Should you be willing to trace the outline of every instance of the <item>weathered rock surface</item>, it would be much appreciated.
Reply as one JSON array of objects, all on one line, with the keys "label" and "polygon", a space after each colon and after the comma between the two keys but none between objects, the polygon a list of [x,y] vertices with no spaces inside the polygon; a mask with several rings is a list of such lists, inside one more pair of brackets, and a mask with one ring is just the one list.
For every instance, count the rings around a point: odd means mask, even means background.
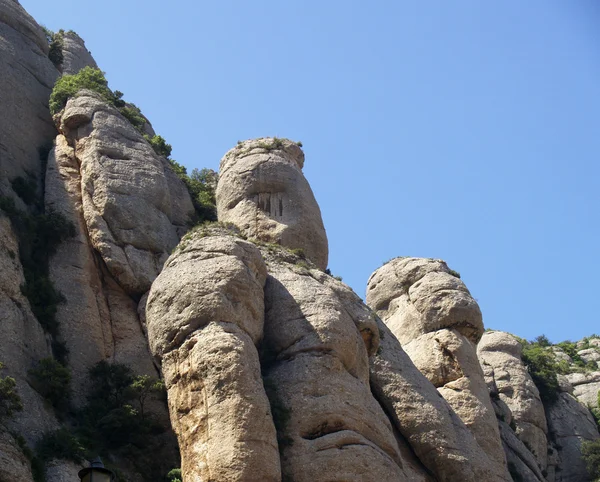
[{"label": "weathered rock surface", "polygon": [[463,480],[467,481],[490,480],[506,480],[503,474],[497,475],[487,455],[478,444],[471,433],[449,405],[439,394],[435,388],[413,364],[387,326],[378,319],[378,325],[381,336],[380,346],[376,355],[371,358],[371,385],[375,395],[391,418],[397,429],[408,442],[420,460],[437,479],[445,481]]},{"label": "weathered rock surface", "polygon": [[268,394],[273,408],[280,444],[282,471],[285,479],[302,481],[319,480],[409,480],[390,422],[370,391],[368,350],[376,349],[377,328],[373,317],[354,317],[325,279],[329,277],[320,271],[297,265],[290,259],[267,248],[262,248],[269,274],[265,288],[266,305],[264,355],[261,361]]},{"label": "weathered rock surface", "polygon": [[566,378],[573,388],[572,393],[583,405],[598,408],[598,394],[600,390],[600,372],[596,371],[595,372],[579,373],[574,373],[566,375]]},{"label": "weathered rock surface", "polygon": [[567,393],[560,393],[556,402],[547,407],[547,416],[550,438],[555,444],[558,451],[560,471],[556,472],[556,482],[578,482],[590,480],[585,463],[581,457],[581,443],[585,440],[594,440],[600,437],[597,426],[589,410],[580,403],[571,395]]},{"label": "weathered rock surface", "polygon": [[261,338],[264,319],[263,287],[266,277],[266,269],[259,251],[254,245],[224,232],[205,233],[201,230],[186,236],[153,285],[148,297],[146,313],[147,327],[152,351],[161,361],[168,392],[171,421],[178,438],[182,457],[182,470],[185,480],[254,480],[275,481],[281,479],[278,446],[270,408],[261,377],[258,353],[255,345]]},{"label": "weathered rock surface", "polygon": [[33,482],[33,477],[31,471],[31,466],[29,461],[11,434],[5,431],[0,431],[0,482]]},{"label": "weathered rock surface", "polygon": [[515,474],[514,480],[520,478],[524,482],[544,482],[547,480],[539,466],[536,458],[523,442],[517,436],[511,427],[505,422],[500,420],[499,425],[501,437],[507,458],[507,462],[511,475]]},{"label": "weathered rock surface", "polygon": [[77,73],[85,67],[99,68],[96,63],[90,52],[86,48],[84,40],[76,33],[72,31],[67,31],[62,35],[63,39],[63,46],[62,51],[63,55],[62,70],[62,75],[72,75]]},{"label": "weathered rock surface", "polygon": [[[178,228],[184,227],[174,223],[191,214],[193,208],[185,187],[181,181],[177,183],[170,174],[165,174],[166,161],[155,154],[151,147],[126,119],[94,93],[83,90],[78,96],[70,100],[60,118],[60,130],[75,150],[75,155],[80,166],[82,207],[89,238],[94,249],[99,252],[109,272],[130,296],[140,296],[148,290],[171,250],[175,247],[179,239]],[[180,211],[186,198],[189,210],[183,216]]]},{"label": "weathered rock surface", "polygon": [[487,380],[488,384],[493,383],[497,389],[497,394],[510,410],[517,437],[529,448],[542,468],[546,470],[548,445],[546,416],[539,392],[521,359],[522,351],[522,345],[514,336],[500,331],[484,332],[477,348],[477,353],[483,369],[489,368],[488,375],[492,380]]},{"label": "weathered rock surface", "polygon": [[89,369],[101,360],[109,359],[114,362],[127,364],[137,374],[156,375],[146,340],[137,315],[137,303],[128,296],[108,271],[101,258],[93,248],[88,237],[82,198],[82,180],[78,160],[66,137],[60,134],[56,140],[56,146],[49,156],[47,168],[45,202],[47,209],[61,214],[76,227],[76,236],[64,241],[50,261],[50,276],[55,286],[65,297],[66,302],[59,305],[57,315],[62,339],[69,348],[69,365],[73,378],[73,401],[79,406],[85,402],[88,389]]},{"label": "weathered rock surface", "polygon": [[43,176],[39,149],[50,144],[56,133],[47,105],[51,89],[59,73],[47,57],[48,47],[43,30],[25,11],[18,2],[11,0],[0,0],[0,86],[0,104],[1,108],[0,123],[0,195],[12,196],[18,204],[22,202],[13,194],[11,183],[17,177],[35,177],[39,183]]},{"label": "weathered rock surface", "polygon": [[480,309],[462,281],[454,275],[443,261],[417,258],[396,258],[377,270],[369,280],[367,290],[367,303],[372,307],[401,342],[406,352],[418,368],[434,385],[471,431],[478,443],[490,458],[490,470],[497,477],[509,480],[506,468],[506,461],[495,416],[481,368],[476,357],[475,346],[484,331]]},{"label": "weathered rock surface", "polygon": [[303,249],[307,257],[321,269],[326,269],[328,258],[328,243],[319,208],[310,187],[303,174],[304,154],[299,146],[286,139],[265,138],[242,142],[225,154],[220,163],[219,181],[216,192],[218,216],[220,221],[233,223],[240,228],[245,235],[266,242],[278,243],[289,248],[298,248]]},{"label": "weathered rock surface", "polygon": [[12,376],[16,381],[17,385],[16,389],[23,402],[24,410],[15,414],[8,424],[11,429],[25,437],[29,442],[33,442],[45,431],[56,428],[57,423],[53,415],[37,392],[35,392],[27,381],[27,371],[41,359],[51,356],[50,341],[46,336],[42,328],[31,311],[28,300],[23,295],[20,288],[24,283],[23,269],[19,259],[19,247],[9,219],[0,210],[0,362],[4,363],[5,367],[0,376]]}]

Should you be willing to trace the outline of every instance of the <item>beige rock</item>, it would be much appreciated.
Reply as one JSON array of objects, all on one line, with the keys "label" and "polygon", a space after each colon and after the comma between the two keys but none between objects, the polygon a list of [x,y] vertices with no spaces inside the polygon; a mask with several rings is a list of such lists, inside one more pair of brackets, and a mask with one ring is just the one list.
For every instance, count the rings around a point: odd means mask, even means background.
[{"label": "beige rock", "polygon": [[372,274],[367,284],[367,302],[386,323],[402,344],[410,341],[420,335],[444,328],[454,328],[476,344],[483,333],[482,317],[478,306],[461,280],[453,275],[444,261],[422,258],[395,258],[381,267]]},{"label": "beige rock", "polygon": [[264,318],[263,287],[266,276],[266,269],[260,253],[255,246],[223,231],[201,229],[185,236],[177,251],[170,258],[149,292],[146,313],[147,328],[153,354],[161,361],[168,392],[171,421],[178,438],[182,456],[182,470],[185,480],[247,480],[276,481],[281,479],[277,441],[269,404],[262,382],[258,354],[255,344],[261,339]]},{"label": "beige rock", "polygon": [[383,320],[402,344],[406,352],[418,368],[435,386],[471,431],[479,444],[489,457],[491,471],[498,477],[509,480],[506,463],[494,410],[491,403],[483,374],[476,357],[475,346],[484,332],[480,309],[462,281],[440,260],[413,258],[396,258],[377,270],[369,279],[367,290],[367,302]]},{"label": "beige rock", "polygon": [[63,55],[62,72],[63,75],[72,75],[77,73],[83,68],[88,66],[94,68],[98,68],[98,67],[90,52],[86,48],[84,40],[73,31],[68,31],[63,34],[63,47],[62,51]]},{"label": "beige rock", "polygon": [[147,291],[163,264],[168,254],[176,245],[179,239],[177,226],[192,209],[186,210],[185,216],[178,211],[185,203],[181,200],[187,195],[190,209],[191,202],[182,182],[173,179],[165,164],[165,160],[156,155],[148,143],[116,109],[108,105],[96,94],[89,91],[82,91],[77,97],[70,99],[60,118],[60,129],[74,148],[80,168],[83,213],[92,247],[99,252],[110,273],[129,295],[140,296]]},{"label": "beige rock", "polygon": [[302,172],[304,157],[302,150],[294,143],[286,139],[264,138],[239,143],[235,148],[227,152],[221,160],[219,178],[216,194],[218,217],[220,221],[233,223],[241,229],[247,236],[267,242],[277,243],[287,247],[303,249],[308,258],[323,270],[327,267],[328,253],[328,243],[320,212],[311,189]]},{"label": "beige rock", "polygon": [[538,465],[536,458],[519,438],[506,422],[499,421],[500,432],[507,459],[508,466],[511,474],[516,473],[523,482],[546,482],[544,474]]},{"label": "beige rock", "polygon": [[597,349],[593,348],[589,348],[587,349],[581,350],[577,352],[580,357],[587,363],[596,362],[600,361],[600,353]]},{"label": "beige rock", "polygon": [[373,392],[391,418],[394,424],[420,460],[439,481],[480,481],[507,480],[503,471],[497,473],[487,454],[480,447],[464,424],[435,388],[413,364],[387,326],[383,322],[378,321],[381,338],[380,346],[375,357],[371,357],[371,384]]},{"label": "beige rock", "polygon": [[515,425],[517,437],[530,448],[538,463],[544,470],[547,465],[548,432],[544,407],[540,398],[539,392],[528,371],[521,359],[522,345],[514,336],[504,332],[495,331],[484,333],[477,348],[477,353],[480,361],[483,366],[491,367],[493,380],[497,388],[498,397],[510,408],[512,419]]},{"label": "beige rock", "polygon": [[70,349],[68,364],[73,376],[72,386],[74,403],[79,406],[85,403],[89,380],[89,369],[101,360],[109,359],[114,362],[127,364],[137,374],[156,375],[148,347],[147,342],[137,315],[137,305],[113,279],[89,241],[83,211],[81,179],[78,163],[73,150],[64,136],[59,135],[56,140],[56,146],[49,157],[46,178],[46,208],[61,214],[75,226],[77,235],[62,242],[50,262],[50,275],[55,287],[62,293],[67,301],[58,307],[57,318],[60,326],[61,338]]},{"label": "beige rock", "polygon": [[50,144],[56,133],[48,108],[48,99],[54,83],[59,74],[48,58],[48,46],[42,29],[25,11],[18,2],[11,0],[0,0],[0,86],[0,104],[1,108],[0,121],[0,194],[14,197],[16,201],[21,202],[12,190],[11,181],[20,176],[27,178],[29,173],[35,176],[39,182],[43,176],[38,149]]},{"label": "beige rock", "polygon": [[262,362],[263,375],[272,407],[280,444],[283,478],[300,481],[319,480],[408,480],[410,471],[405,469],[400,450],[389,420],[371,393],[369,383],[368,347],[376,348],[372,335],[378,330],[372,316],[362,316],[355,307],[349,309],[338,294],[343,290],[335,281],[318,270],[291,263],[289,257],[265,246],[262,250],[269,273],[265,287],[266,312]]},{"label": "beige rock", "polygon": [[556,482],[577,482],[590,480],[587,471],[585,464],[581,456],[581,443],[585,440],[595,440],[600,438],[596,424],[588,409],[578,402],[574,397],[567,393],[560,393],[556,402],[547,407],[547,418],[550,437],[556,445],[560,461],[558,466],[562,469],[556,472]]}]

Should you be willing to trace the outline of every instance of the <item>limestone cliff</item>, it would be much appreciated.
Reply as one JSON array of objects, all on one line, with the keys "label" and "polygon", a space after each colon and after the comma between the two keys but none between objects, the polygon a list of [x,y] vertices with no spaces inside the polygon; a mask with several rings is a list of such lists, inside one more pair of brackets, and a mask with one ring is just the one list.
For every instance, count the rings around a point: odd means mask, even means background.
[{"label": "limestone cliff", "polygon": [[[136,481],[458,481],[591,481],[582,454],[587,444],[598,440],[600,339],[594,338],[553,346],[543,340],[529,343],[503,332],[485,332],[481,310],[460,277],[440,259],[395,258],[377,270],[368,281],[367,304],[327,270],[329,246],[319,207],[303,171],[305,159],[300,145],[286,139],[264,138],[240,142],[222,156],[219,173],[193,179],[169,157],[170,148],[136,107],[111,91],[81,37],[72,31],[48,32],[38,25],[15,0],[0,1],[0,309],[0,482],[74,481],[87,459],[100,455],[119,480]],[[48,103],[56,81],[86,77],[87,83],[54,100],[52,114]],[[215,208],[220,222],[193,225],[199,220],[214,218]]]}]

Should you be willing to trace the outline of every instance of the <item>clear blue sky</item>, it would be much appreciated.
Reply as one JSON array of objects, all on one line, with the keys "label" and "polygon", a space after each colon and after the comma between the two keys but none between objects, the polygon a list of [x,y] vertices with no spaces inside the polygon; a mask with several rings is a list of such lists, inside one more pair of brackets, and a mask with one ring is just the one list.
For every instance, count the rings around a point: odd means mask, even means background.
[{"label": "clear blue sky", "polygon": [[330,242],[330,268],[363,296],[368,275],[389,258],[402,255],[443,258],[458,271],[481,306],[487,327],[506,330],[530,339],[543,332],[554,342],[600,332],[598,308],[600,283],[600,185],[600,3],[594,0],[427,1],[176,1],[140,1],[20,0],[26,9],[40,22],[52,29],[73,29],[83,37],[113,88],[123,91],[127,100],[136,102],[174,149],[172,156],[185,166],[218,168],[219,158],[240,139],[274,135],[303,141],[307,159],[305,171],[320,204]]}]

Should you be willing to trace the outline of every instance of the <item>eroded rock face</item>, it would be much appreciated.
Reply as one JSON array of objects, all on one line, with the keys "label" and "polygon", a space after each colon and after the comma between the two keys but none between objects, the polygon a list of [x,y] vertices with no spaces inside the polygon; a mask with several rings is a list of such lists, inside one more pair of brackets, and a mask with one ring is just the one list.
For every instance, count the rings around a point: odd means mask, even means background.
[{"label": "eroded rock face", "polygon": [[82,91],[77,97],[70,99],[60,118],[60,130],[74,149],[77,160],[80,166],[82,211],[92,247],[99,253],[109,272],[129,295],[140,296],[148,290],[170,252],[178,243],[182,225],[175,223],[183,221],[194,211],[191,201],[182,182],[177,183],[170,174],[165,174],[166,161],[155,154],[152,148],[130,123],[96,94],[88,91]]},{"label": "eroded rock face", "polygon": [[416,258],[396,258],[377,270],[369,280],[367,290],[367,302],[383,320],[402,344],[404,349],[418,368],[434,385],[471,431],[480,446],[488,455],[492,472],[508,481],[509,476],[494,411],[490,400],[482,371],[477,359],[475,346],[484,331],[480,309],[462,281],[440,260]]},{"label": "eroded rock face", "polygon": [[378,319],[378,326],[381,337],[380,345],[375,356],[371,357],[371,384],[373,392],[391,418],[395,426],[427,469],[434,474],[437,480],[446,481],[463,480],[468,481],[491,480],[506,480],[504,472],[499,473],[463,422],[427,378],[416,368],[395,337],[386,325]]},{"label": "eroded rock face", "polygon": [[23,402],[23,411],[16,413],[8,423],[9,428],[22,435],[31,443],[36,440],[46,431],[54,429],[58,426],[52,411],[27,381],[27,371],[35,366],[40,359],[51,356],[50,340],[45,334],[32,312],[27,298],[22,294],[20,287],[24,284],[25,280],[19,256],[19,246],[9,219],[0,210],[0,361],[6,365],[0,376],[12,376],[17,382],[16,390]]},{"label": "eroded rock face", "polygon": [[88,66],[94,68],[99,68],[91,54],[87,49],[83,39],[73,31],[68,31],[63,34],[63,47],[62,51],[63,55],[62,72],[63,75],[72,75],[77,73],[83,68]]},{"label": "eroded rock face", "polygon": [[581,456],[581,443],[585,440],[595,440],[600,437],[597,426],[589,410],[568,393],[560,393],[556,402],[547,407],[547,418],[550,437],[555,444],[558,452],[560,471],[556,471],[555,482],[575,482],[590,480],[585,463]]},{"label": "eroded rock face", "polygon": [[598,408],[598,394],[600,390],[600,372],[594,371],[595,372],[579,373],[572,373],[565,376],[572,388],[571,393],[584,405]]},{"label": "eroded rock face", "polygon": [[291,256],[262,247],[269,274],[265,288],[266,310],[262,365],[265,384],[272,405],[279,438],[283,480],[311,481],[316,480],[408,480],[409,475],[390,422],[370,391],[369,382],[369,352],[378,349],[378,331],[374,319],[365,307],[362,313],[356,309],[347,309],[332,278],[318,270],[305,267]]},{"label": "eroded rock face", "polygon": [[100,361],[107,359],[130,366],[136,374],[156,375],[145,337],[137,313],[137,304],[115,280],[104,264],[88,238],[82,198],[82,180],[79,163],[73,149],[64,135],[58,135],[56,145],[49,157],[46,178],[46,209],[59,213],[75,226],[76,236],[63,241],[50,261],[50,275],[54,285],[65,297],[65,303],[59,305],[56,317],[59,323],[61,338],[70,349],[68,362],[73,378],[72,385],[75,405],[85,403],[88,390],[89,369]]},{"label": "eroded rock face", "polygon": [[33,482],[34,480],[31,471],[31,466],[29,461],[22,452],[12,435],[4,431],[0,431],[0,481],[6,481]]},{"label": "eroded rock face", "polygon": [[478,357],[487,376],[491,377],[487,384],[493,383],[496,388],[496,394],[510,409],[511,417],[514,422],[517,437],[528,447],[543,470],[547,467],[548,442],[547,437],[548,432],[544,407],[540,398],[539,392],[521,359],[522,345],[516,338],[508,333],[495,331],[484,333],[477,348]]},{"label": "eroded rock face", "polygon": [[49,145],[56,134],[48,108],[48,99],[54,83],[59,74],[48,58],[48,47],[43,30],[25,11],[18,2],[11,0],[0,0],[0,86],[0,104],[1,108],[0,123],[0,195],[12,196],[21,205],[20,199],[12,192],[11,181],[20,176],[26,178],[33,175],[40,182],[43,176],[39,150]]},{"label": "eroded rock face", "polygon": [[216,192],[218,217],[220,221],[234,223],[245,235],[262,241],[276,243],[289,248],[302,248],[309,259],[322,269],[327,268],[328,252],[328,245],[319,207],[310,187],[303,174],[304,154],[298,145],[286,139],[265,138],[242,142],[225,154],[220,163],[219,181]]},{"label": "eroded rock face", "polygon": [[263,287],[266,279],[266,269],[259,250],[252,244],[227,233],[197,231],[186,236],[178,249],[168,260],[163,271],[154,283],[148,297],[146,315],[148,334],[153,354],[162,361],[162,368],[167,388],[172,425],[177,435],[182,456],[182,470],[185,480],[253,480],[276,481],[281,479],[277,440],[269,403],[263,386],[256,344],[262,336],[264,317]]}]

